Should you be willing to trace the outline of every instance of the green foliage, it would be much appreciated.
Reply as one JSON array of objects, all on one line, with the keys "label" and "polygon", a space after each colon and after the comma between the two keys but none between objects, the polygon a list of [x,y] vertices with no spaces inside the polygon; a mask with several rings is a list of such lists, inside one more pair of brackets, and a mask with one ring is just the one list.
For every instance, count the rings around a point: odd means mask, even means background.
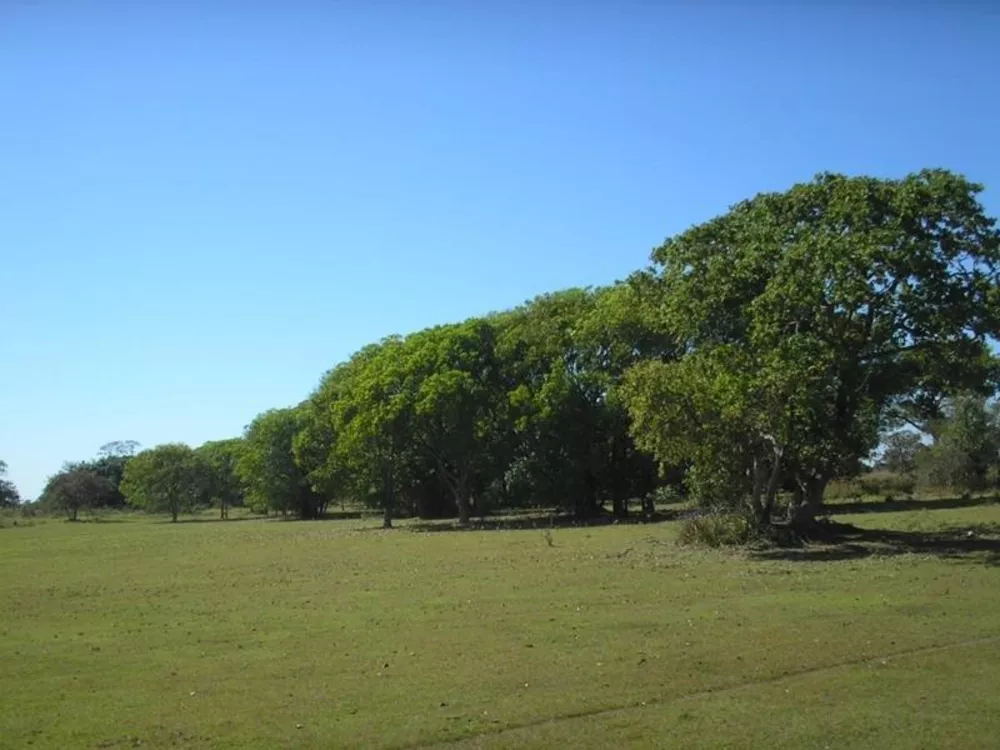
[{"label": "green foliage", "polygon": [[[364,348],[326,374],[311,397],[298,407],[260,414],[240,442],[209,443],[197,451],[221,511],[242,500],[258,511],[320,516],[330,500],[380,507],[386,527],[397,515],[455,516],[465,525],[473,514],[520,507],[555,506],[584,519],[606,511],[627,516],[630,498],[647,498],[661,480],[671,483],[704,508],[727,508],[765,527],[786,505],[794,525],[814,521],[829,481],[856,476],[886,434],[881,461],[894,474],[910,475],[923,462],[922,475],[958,487],[983,488],[995,471],[996,440],[964,416],[948,417],[959,391],[982,400],[1000,384],[1000,361],[989,348],[1000,332],[1000,234],[977,200],[981,187],[944,170],[928,170],[897,180],[825,174],[782,193],[764,193],[733,206],[727,213],[666,240],[652,255],[652,267],[619,284],[545,294],[509,311],[393,337]],[[136,446],[128,441],[106,445],[91,468],[117,485]],[[936,441],[934,449],[923,450],[912,428]]]},{"label": "green foliage", "polygon": [[237,464],[243,450],[244,441],[238,437],[231,439],[206,442],[196,450],[200,457],[210,469],[212,482],[211,492],[212,502],[220,508],[220,517],[228,518],[228,508],[244,505],[244,494],[237,471]]},{"label": "green foliage", "polygon": [[303,412],[296,409],[274,409],[259,415],[248,427],[236,456],[235,470],[245,489],[246,505],[256,512],[294,513],[303,518],[317,518],[325,512],[326,500],[310,487],[305,471],[296,464],[292,445],[304,422]]},{"label": "green foliage", "polygon": [[944,488],[969,492],[981,491],[996,477],[1000,454],[1000,421],[995,407],[975,393],[966,393],[944,401],[940,410],[941,415],[932,425],[935,443],[917,454],[916,462],[921,485],[925,488]]},{"label": "green foliage", "polygon": [[39,500],[40,504],[46,509],[66,513],[70,520],[77,521],[79,510],[86,510],[111,505],[115,501],[119,488],[110,480],[96,471],[89,463],[67,464],[63,470],[49,479]]},{"label": "green foliage", "polygon": [[0,460],[0,508],[11,507],[17,506],[20,502],[20,497],[16,487],[11,481],[6,478],[7,470],[7,465],[4,461]]},{"label": "green foliage", "polygon": [[911,474],[893,472],[888,470],[877,470],[861,475],[856,481],[858,497],[867,496],[897,497],[901,495],[912,495],[916,489],[917,483],[916,478]]},{"label": "green foliage", "polygon": [[713,512],[692,516],[681,521],[678,536],[678,542],[683,545],[711,547],[725,547],[745,545],[759,539],[759,531],[753,520],[744,514],[728,512]]},{"label": "green foliage", "polygon": [[546,505],[556,503],[582,517],[590,516],[609,499],[616,513],[623,516],[628,497],[645,495],[655,481],[654,466],[649,457],[638,451],[628,432],[628,416],[620,394],[621,377],[628,367],[644,358],[662,356],[669,347],[648,318],[635,290],[625,284],[598,290],[576,289],[544,296],[497,319],[500,355],[507,373],[513,433],[509,461],[504,480],[511,495],[525,498],[528,504]]},{"label": "green foliage", "polygon": [[916,470],[918,455],[925,448],[920,434],[908,430],[893,432],[885,439],[879,465],[890,472],[901,474],[911,474]]},{"label": "green foliage", "polygon": [[161,445],[138,454],[126,464],[121,489],[128,503],[134,507],[156,513],[169,513],[175,523],[180,512],[189,512],[209,504],[212,494],[212,473],[210,468],[197,452],[185,445],[175,443]]},{"label": "green foliage", "polygon": [[946,171],[928,170],[898,181],[825,175],[780,194],[763,194],[734,206],[729,213],[669,239],[653,253],[654,268],[634,280],[684,354],[677,363],[644,362],[628,379],[628,400],[635,438],[662,462],[689,461],[695,486],[736,504],[747,503],[765,521],[773,504],[773,490],[790,480],[795,489],[791,510],[796,521],[809,521],[818,510],[827,481],[851,471],[876,446],[878,434],[905,406],[914,409],[958,387],[988,388],[994,370],[987,342],[1000,331],[998,277],[1000,237],[975,197],[982,188]]}]

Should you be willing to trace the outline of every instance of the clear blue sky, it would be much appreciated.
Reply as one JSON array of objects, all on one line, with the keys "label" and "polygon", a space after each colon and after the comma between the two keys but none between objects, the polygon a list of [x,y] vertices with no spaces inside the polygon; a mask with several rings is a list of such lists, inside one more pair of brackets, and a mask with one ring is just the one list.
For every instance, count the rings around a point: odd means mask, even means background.
[{"label": "clear blue sky", "polygon": [[111,2],[0,2],[0,454],[25,497],[32,498],[64,460],[89,458],[109,440],[200,442],[236,435],[259,411],[303,400],[325,370],[381,336],[509,307],[544,291],[610,282],[643,265],[654,244],[760,190],[781,189],[824,170],[899,176],[926,166],[945,166],[986,184],[989,212],[1000,213],[1000,15],[984,2],[950,10],[945,3],[839,4],[841,9],[753,3],[467,2]]}]

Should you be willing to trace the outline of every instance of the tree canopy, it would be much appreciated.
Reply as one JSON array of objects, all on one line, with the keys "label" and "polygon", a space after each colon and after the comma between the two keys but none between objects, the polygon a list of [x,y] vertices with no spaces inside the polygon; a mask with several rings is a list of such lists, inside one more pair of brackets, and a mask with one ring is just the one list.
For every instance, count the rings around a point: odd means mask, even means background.
[{"label": "tree canopy", "polygon": [[[725,464],[729,494],[746,498],[766,521],[769,502],[755,502],[762,481],[774,488],[787,476],[794,482],[793,518],[809,521],[818,509],[826,483],[874,449],[882,425],[898,407],[927,411],[947,392],[967,386],[990,387],[994,368],[988,342],[998,334],[998,233],[975,197],[983,188],[945,170],[929,170],[898,180],[825,174],[783,193],[762,194],[736,205],[726,214],[669,239],[653,252],[653,267],[636,280],[637,287],[649,291],[657,316],[683,352],[675,364],[641,363],[630,375],[630,405],[636,438],[662,461],[687,460],[699,475],[717,475]],[[699,434],[679,436],[696,422],[705,425]]]},{"label": "tree canopy", "polygon": [[161,445],[142,452],[133,457],[125,467],[121,489],[129,505],[153,512],[167,512],[175,523],[180,513],[191,511],[209,504],[213,486],[210,466],[191,448],[185,444],[174,443]]},{"label": "tree canopy", "polygon": [[119,489],[113,482],[86,463],[66,464],[63,470],[49,479],[39,500],[42,505],[66,513],[70,520],[76,521],[80,510],[90,509],[111,505],[114,501]]},{"label": "tree canopy", "polygon": [[983,485],[996,444],[982,417],[1000,379],[1000,362],[991,351],[1000,330],[1000,235],[977,199],[982,187],[945,170],[926,170],[898,180],[826,174],[782,192],[763,193],[668,239],[651,253],[651,266],[607,287],[563,290],[537,297],[513,309],[385,339],[365,347],[326,373],[309,399],[292,408],[270,410],[256,417],[240,439],[207,443],[197,450],[174,444],[137,454],[131,440],[106,445],[89,468],[118,485],[131,505],[176,513],[214,500],[224,518],[228,507],[244,502],[251,511],[319,517],[330,502],[356,501],[380,510],[386,527],[398,513],[457,517],[461,525],[500,507],[546,506],[586,518],[607,512],[622,516],[665,481],[703,505],[744,512],[757,525],[770,524],[787,496],[789,522],[806,527],[817,515],[830,480],[855,474],[873,454],[912,474],[921,464],[954,481]]}]

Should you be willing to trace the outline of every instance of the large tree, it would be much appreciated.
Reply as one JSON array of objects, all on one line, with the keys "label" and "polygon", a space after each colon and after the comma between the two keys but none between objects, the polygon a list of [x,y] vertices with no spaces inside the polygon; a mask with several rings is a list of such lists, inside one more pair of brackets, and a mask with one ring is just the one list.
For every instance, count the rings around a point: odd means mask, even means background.
[{"label": "large tree", "polygon": [[161,445],[142,452],[132,458],[125,467],[121,489],[130,505],[152,512],[168,512],[175,523],[180,512],[188,512],[210,504],[212,489],[211,469],[195,450],[186,445],[175,443]]},{"label": "large tree", "polygon": [[495,330],[487,320],[475,319],[461,324],[432,328],[409,337],[399,350],[398,376],[401,380],[400,405],[406,416],[407,431],[419,450],[433,463],[437,475],[454,499],[461,525],[469,522],[476,489],[485,486],[496,466],[493,460],[498,441],[502,440],[507,391],[495,348]]},{"label": "large tree", "polygon": [[995,404],[990,404],[982,397],[975,394],[962,394],[947,400],[942,407],[942,417],[935,421],[934,428],[937,439],[931,447],[921,451],[915,462],[924,486],[944,487],[965,491],[980,491],[986,488],[991,474],[996,472],[1000,455],[1000,419]]},{"label": "large tree", "polygon": [[303,410],[294,408],[269,410],[256,417],[246,430],[236,463],[236,471],[245,489],[247,505],[257,511],[291,512],[308,519],[320,517],[325,510],[327,498],[315,492],[310,485],[305,471],[294,461],[293,442],[303,426]]},{"label": "large tree", "polygon": [[[738,204],[726,214],[669,239],[653,252],[653,267],[635,280],[683,355],[679,365],[642,364],[630,375],[630,402],[636,438],[662,460],[684,458],[708,473],[713,462],[729,465],[732,491],[747,499],[790,480],[795,489],[790,519],[809,524],[819,509],[827,481],[851,468],[873,449],[886,422],[904,406],[919,410],[957,387],[990,386],[989,341],[998,334],[1000,236],[976,198],[982,187],[943,170],[929,170],[898,180],[825,174],[783,193],[766,193]],[[714,426],[739,432],[739,449],[723,440],[715,450],[705,443],[721,439]],[[674,437],[694,423],[706,424],[704,439]],[[665,405],[664,413],[654,413],[668,393],[686,406]],[[763,521],[769,514],[766,501],[756,505]]]}]

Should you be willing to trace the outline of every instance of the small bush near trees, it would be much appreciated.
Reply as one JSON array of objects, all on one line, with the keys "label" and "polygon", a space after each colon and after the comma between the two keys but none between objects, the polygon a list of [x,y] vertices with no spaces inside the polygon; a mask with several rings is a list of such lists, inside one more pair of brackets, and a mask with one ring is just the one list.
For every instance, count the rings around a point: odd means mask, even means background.
[{"label": "small bush near trees", "polygon": [[678,540],[680,544],[694,546],[717,547],[746,545],[760,538],[759,530],[747,516],[735,513],[719,512],[712,512],[692,516],[681,522]]}]

